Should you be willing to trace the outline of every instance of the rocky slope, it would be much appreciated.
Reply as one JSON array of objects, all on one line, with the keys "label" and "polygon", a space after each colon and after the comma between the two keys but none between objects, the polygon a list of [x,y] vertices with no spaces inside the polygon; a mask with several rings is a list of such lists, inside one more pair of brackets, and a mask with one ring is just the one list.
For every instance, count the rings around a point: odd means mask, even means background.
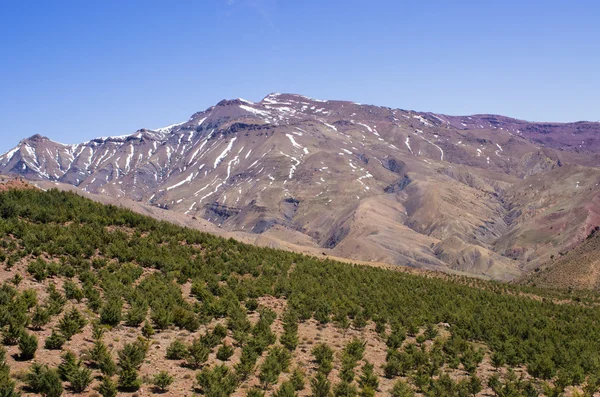
[{"label": "rocky slope", "polygon": [[254,235],[337,256],[506,279],[516,278],[553,255],[579,243],[600,221],[600,207],[597,196],[600,173],[598,156],[600,123],[532,123],[494,115],[449,116],[336,101],[323,101],[292,94],[270,94],[257,104],[243,100],[225,100],[182,123],[155,130],[142,129],[128,136],[101,138],[74,145],[63,145],[37,134],[23,141],[15,148],[0,157],[0,174],[20,175],[30,180],[70,184],[85,192],[131,200],[181,213],[200,223],[202,218],[224,231]]},{"label": "rocky slope", "polygon": [[520,282],[522,284],[547,288],[575,289],[600,290],[600,235],[596,227],[584,242],[569,251],[561,252],[550,260],[524,277]]}]

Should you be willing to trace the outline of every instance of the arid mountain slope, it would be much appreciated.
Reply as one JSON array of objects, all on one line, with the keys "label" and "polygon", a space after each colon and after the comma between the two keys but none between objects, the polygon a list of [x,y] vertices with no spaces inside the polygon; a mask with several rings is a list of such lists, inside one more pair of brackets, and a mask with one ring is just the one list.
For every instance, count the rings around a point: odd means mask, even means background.
[{"label": "arid mountain slope", "polygon": [[128,136],[95,139],[81,144],[65,146],[38,135],[24,140],[14,149],[0,157],[0,173],[21,175],[32,180],[66,183],[86,192],[118,198],[126,198],[208,221],[226,232],[248,233],[327,252],[336,256],[472,274],[499,279],[514,279],[557,252],[579,243],[596,224],[600,207],[595,200],[600,173],[597,154],[600,123],[542,124],[489,115],[458,117],[357,104],[350,102],[317,100],[292,94],[270,94],[257,104],[243,100],[225,100],[182,123],[155,130],[142,129]]},{"label": "arid mountain slope", "polygon": [[551,259],[542,266],[536,269],[521,280],[521,284],[550,288],[588,289],[595,290],[600,290],[600,236],[595,229],[584,242],[567,252],[560,253]]}]

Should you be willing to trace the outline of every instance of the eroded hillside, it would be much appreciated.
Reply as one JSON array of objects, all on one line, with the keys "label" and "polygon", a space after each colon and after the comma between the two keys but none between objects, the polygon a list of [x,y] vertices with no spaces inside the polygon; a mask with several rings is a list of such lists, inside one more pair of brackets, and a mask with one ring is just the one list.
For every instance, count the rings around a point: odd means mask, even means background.
[{"label": "eroded hillside", "polygon": [[554,255],[579,243],[598,222],[597,184],[600,179],[597,156],[599,123],[531,123],[499,116],[482,115],[459,117],[365,105],[342,101],[324,101],[291,94],[270,94],[258,103],[241,100],[223,101],[202,112],[195,113],[188,121],[156,130],[143,129],[127,136],[99,138],[76,145],[63,145],[38,135],[25,140],[0,158],[0,173],[19,175],[37,182],[70,184],[85,192],[132,200],[210,222],[218,233],[237,233],[261,236],[277,245],[284,245],[358,260],[383,262],[505,280],[517,278]]}]

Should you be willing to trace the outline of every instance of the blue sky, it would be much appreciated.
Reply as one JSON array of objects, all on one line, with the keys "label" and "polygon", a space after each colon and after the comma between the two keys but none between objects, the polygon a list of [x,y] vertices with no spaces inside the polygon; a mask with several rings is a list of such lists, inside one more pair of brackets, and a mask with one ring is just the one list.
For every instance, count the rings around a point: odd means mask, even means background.
[{"label": "blue sky", "polygon": [[38,133],[69,144],[104,135],[123,135],[143,127],[154,128],[186,120],[192,113],[206,108],[227,97],[259,100],[270,92],[292,92],[325,99],[345,99],[363,103],[451,114],[496,113],[530,120],[549,121],[600,120],[600,59],[599,1],[487,1],[309,0],[85,1],[40,1],[0,0],[0,152],[6,151],[24,137]]}]

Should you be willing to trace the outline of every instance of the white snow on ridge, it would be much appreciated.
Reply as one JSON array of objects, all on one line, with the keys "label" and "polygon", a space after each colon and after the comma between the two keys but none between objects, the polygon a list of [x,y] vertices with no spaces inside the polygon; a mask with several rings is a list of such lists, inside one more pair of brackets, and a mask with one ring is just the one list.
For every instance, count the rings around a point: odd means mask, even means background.
[{"label": "white snow on ridge", "polygon": [[323,124],[331,129],[335,130],[336,132],[337,130],[338,129],[334,126],[330,124],[323,122]]},{"label": "white snow on ridge", "polygon": [[234,137],[229,143],[227,147],[225,149],[217,158],[214,163],[214,167],[213,167],[215,170],[220,163],[227,155],[230,152],[233,145],[233,144],[237,138],[238,137]]},{"label": "white snow on ridge", "polygon": [[126,134],[128,135],[110,136],[103,136],[95,138],[90,141],[86,142],[86,144],[92,141],[97,140],[107,141],[108,140],[114,140],[121,141],[133,135],[131,134]]},{"label": "white snow on ridge", "polygon": [[[159,128],[152,130],[154,131],[162,133],[166,133],[171,131],[172,129],[176,127],[184,124],[186,122],[180,122],[182,123],[178,123],[166,126],[166,127]],[[127,137],[126,135],[125,137]]]},{"label": "white snow on ridge", "polygon": [[201,144],[197,150],[193,153],[187,165],[191,164],[195,158],[197,154],[201,151],[211,137],[214,130],[205,138],[205,139]]},{"label": "white snow on ridge", "polygon": [[365,124],[361,123],[357,123],[357,124],[366,127],[369,132],[373,132],[372,128]]},{"label": "white snow on ridge", "polygon": [[414,154],[410,145],[409,137],[407,137],[405,141],[405,144],[409,150],[411,154]]},{"label": "white snow on ridge", "polygon": [[216,193],[220,187],[225,183],[223,182],[221,182],[221,183],[217,185],[213,191],[204,196],[200,199],[199,203],[202,203],[203,200],[208,197]]},{"label": "white snow on ridge", "polygon": [[231,167],[236,165],[239,164],[239,154],[243,151],[244,147],[242,147],[238,152],[236,156],[231,160],[229,162],[227,168],[227,173],[226,182],[229,178],[231,173]]},{"label": "white snow on ridge", "polygon": [[430,122],[423,117],[419,115],[413,115],[412,117],[419,120],[421,123],[427,126],[433,126]]},{"label": "white snow on ridge", "polygon": [[239,105],[240,108],[246,111],[257,115],[264,116],[270,116],[270,114],[268,112],[252,108],[252,107],[244,105]]},{"label": "white snow on ridge", "polygon": [[[133,145],[130,145],[130,153],[127,155],[126,160],[125,168],[126,172],[129,172],[130,168],[130,163],[134,153],[134,150]],[[90,154],[90,159],[91,161],[92,154]]]},{"label": "white snow on ridge", "polygon": [[291,164],[291,169],[290,167],[289,175],[288,179],[292,179],[293,176],[295,172],[296,168],[300,163],[300,161],[295,158],[280,151],[281,154],[290,159],[296,162],[296,164]]},{"label": "white snow on ridge", "polygon": [[443,161],[444,157],[444,153],[441,147],[437,145],[429,140],[421,136],[421,138],[428,142],[429,143],[434,146],[440,151],[441,155],[441,156],[440,160]]},{"label": "white snow on ridge", "polygon": [[300,95],[296,95],[299,96],[301,98],[303,98],[311,101],[324,103],[328,102],[328,100],[324,100],[312,98],[307,96]]},{"label": "white snow on ridge", "polygon": [[168,191],[178,187],[182,185],[191,181],[194,175],[193,172],[187,177],[187,178],[183,180],[176,184],[166,188],[166,191]]},{"label": "white snow on ridge", "polygon": [[29,155],[30,156],[35,158],[35,152],[33,148],[27,144],[25,144],[24,147],[27,152]]},{"label": "white snow on ridge", "polygon": [[286,135],[290,140],[294,148],[298,148],[303,150],[305,154],[309,154],[308,149],[302,146],[297,143],[292,135],[286,133]]},{"label": "white snow on ridge", "polygon": [[0,155],[0,159],[4,159],[8,160],[12,159],[12,157],[20,148],[20,146],[18,146],[14,148],[5,153],[1,156]]}]

